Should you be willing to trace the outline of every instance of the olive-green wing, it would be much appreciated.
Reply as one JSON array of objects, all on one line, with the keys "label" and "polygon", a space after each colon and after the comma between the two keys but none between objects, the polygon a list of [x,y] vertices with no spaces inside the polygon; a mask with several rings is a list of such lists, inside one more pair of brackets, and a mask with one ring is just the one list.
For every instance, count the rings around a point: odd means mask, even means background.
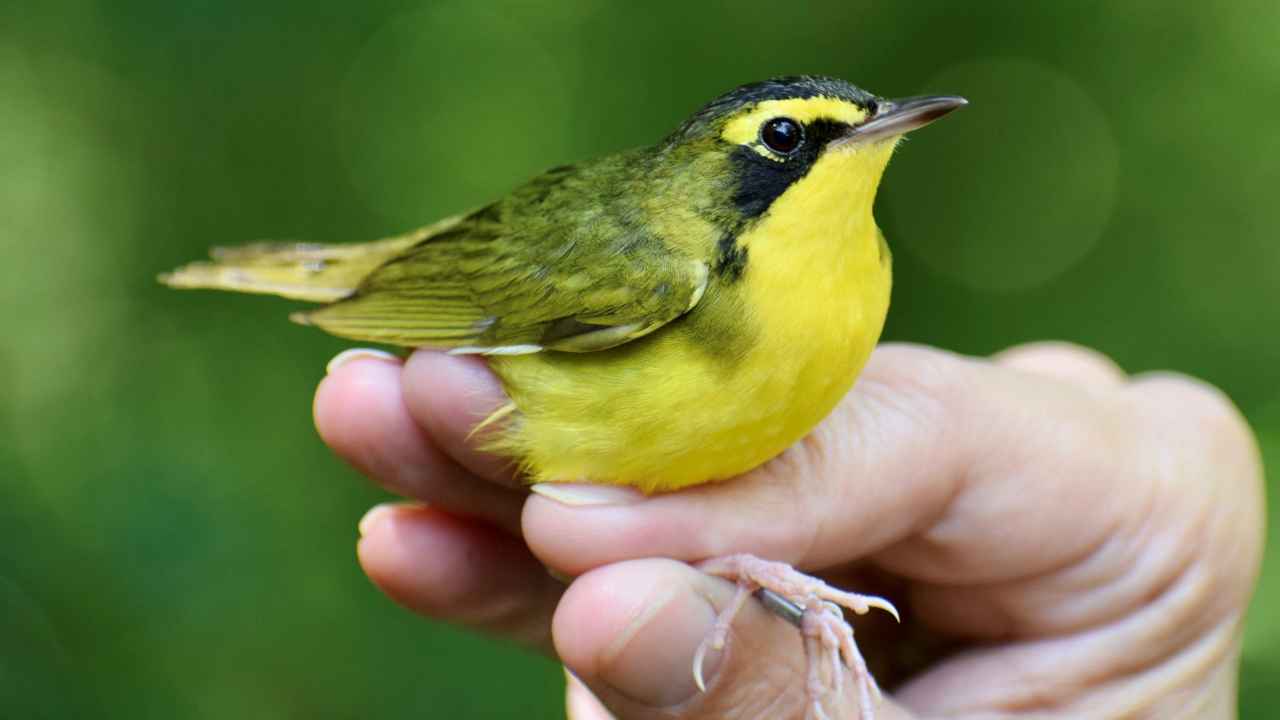
[{"label": "olive-green wing", "polygon": [[548,349],[583,352],[606,349],[647,334],[691,309],[702,296],[708,277],[706,265],[674,250],[642,227],[605,212],[568,222],[545,216],[520,222],[510,207],[495,204],[383,264],[367,276],[351,296],[301,316],[300,320],[342,337],[407,346],[447,348],[457,353],[518,354]]}]

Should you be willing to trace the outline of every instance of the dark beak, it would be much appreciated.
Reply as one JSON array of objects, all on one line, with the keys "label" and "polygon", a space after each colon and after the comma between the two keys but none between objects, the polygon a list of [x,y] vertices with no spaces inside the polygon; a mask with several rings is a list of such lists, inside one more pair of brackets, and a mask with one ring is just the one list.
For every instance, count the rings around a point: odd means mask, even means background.
[{"label": "dark beak", "polygon": [[969,104],[965,98],[957,96],[924,96],[903,99],[881,101],[877,107],[876,113],[868,120],[853,128],[841,142],[862,143],[901,135],[929,124],[956,109]]}]

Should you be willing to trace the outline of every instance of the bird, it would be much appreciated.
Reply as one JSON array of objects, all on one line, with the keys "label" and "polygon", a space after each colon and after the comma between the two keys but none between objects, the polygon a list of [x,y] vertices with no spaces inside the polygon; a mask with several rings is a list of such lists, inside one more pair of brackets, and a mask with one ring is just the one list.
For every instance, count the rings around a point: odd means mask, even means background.
[{"label": "bird", "polygon": [[[262,293],[321,304],[290,318],[346,339],[485,357],[510,401],[476,425],[486,449],[511,459],[529,484],[569,481],[628,485],[655,494],[733,478],[765,463],[802,438],[849,392],[881,334],[891,298],[891,252],[873,216],[874,199],[887,164],[903,136],[968,103],[950,94],[887,100],[838,78],[798,74],[742,85],[711,100],[655,144],[548,170],[487,205],[401,235],[361,244],[261,243],[211,250],[211,257],[159,276],[168,286]],[[823,718],[825,693],[839,690],[841,662],[854,671],[862,717],[872,718],[880,692],[859,654],[841,609],[897,611],[883,598],[846,593],[779,562],[737,553],[703,560],[697,568],[736,583],[739,591],[697,651],[693,672],[700,688],[704,653],[724,648],[733,618],[752,592],[765,591],[798,609],[808,659],[806,715]]]}]

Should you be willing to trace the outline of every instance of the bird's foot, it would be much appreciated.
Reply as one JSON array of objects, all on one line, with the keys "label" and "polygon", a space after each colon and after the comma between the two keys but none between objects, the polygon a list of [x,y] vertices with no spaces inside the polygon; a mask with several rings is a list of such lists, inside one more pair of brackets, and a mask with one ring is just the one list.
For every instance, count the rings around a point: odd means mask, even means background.
[{"label": "bird's foot", "polygon": [[806,717],[827,720],[822,700],[829,692],[842,693],[843,672],[842,663],[851,669],[858,691],[861,720],[873,720],[875,706],[880,698],[880,692],[855,643],[852,626],[844,619],[842,607],[860,615],[877,607],[899,618],[893,605],[883,598],[851,593],[831,587],[821,580],[803,574],[784,563],[768,561],[744,553],[706,560],[696,566],[702,571],[737,583],[738,589],[732,601],[719,614],[712,630],[696,651],[693,667],[694,676],[699,688],[705,690],[702,674],[702,663],[707,651],[724,649],[733,619],[752,592],[764,589],[803,609],[799,624],[804,640],[807,667],[806,692],[808,703]]}]

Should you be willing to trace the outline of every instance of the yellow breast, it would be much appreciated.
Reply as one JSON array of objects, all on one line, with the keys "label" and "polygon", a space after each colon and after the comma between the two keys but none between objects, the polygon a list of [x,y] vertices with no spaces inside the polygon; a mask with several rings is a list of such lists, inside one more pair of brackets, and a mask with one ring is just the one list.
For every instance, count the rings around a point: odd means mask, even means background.
[{"label": "yellow breast", "polygon": [[876,187],[892,146],[872,146],[818,163],[806,178],[785,192],[742,241],[749,254],[745,272],[737,281],[710,288],[701,303],[685,317],[648,336],[605,352],[577,354],[551,353],[495,358],[493,365],[521,413],[498,440],[498,448],[520,458],[532,481],[583,481],[634,485],[648,492],[673,489],[740,474],[774,457],[816,425],[851,387],[879,337],[888,307],[891,281],[890,256],[870,212]]}]

